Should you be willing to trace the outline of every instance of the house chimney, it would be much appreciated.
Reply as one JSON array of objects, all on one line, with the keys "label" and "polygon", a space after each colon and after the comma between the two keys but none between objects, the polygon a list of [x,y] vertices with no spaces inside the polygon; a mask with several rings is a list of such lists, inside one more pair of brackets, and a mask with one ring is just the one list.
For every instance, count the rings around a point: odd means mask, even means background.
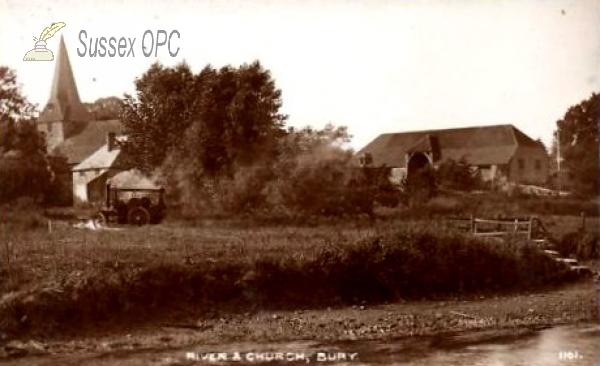
[{"label": "house chimney", "polygon": [[107,135],[107,148],[109,152],[114,150],[116,147],[116,133],[114,132],[108,132]]}]

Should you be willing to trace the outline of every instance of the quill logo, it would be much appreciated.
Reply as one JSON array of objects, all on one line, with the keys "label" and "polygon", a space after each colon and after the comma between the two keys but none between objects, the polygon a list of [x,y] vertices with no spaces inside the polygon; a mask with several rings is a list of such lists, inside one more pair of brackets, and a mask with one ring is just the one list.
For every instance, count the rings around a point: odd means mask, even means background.
[{"label": "quill logo", "polygon": [[36,41],[35,48],[27,52],[24,57],[22,61],[54,61],[54,56],[52,51],[46,48],[47,43],[46,42],[49,38],[53,37],[56,32],[67,25],[63,22],[56,23],[52,23],[51,26],[45,28],[40,35],[39,40],[34,36],[32,40]]}]

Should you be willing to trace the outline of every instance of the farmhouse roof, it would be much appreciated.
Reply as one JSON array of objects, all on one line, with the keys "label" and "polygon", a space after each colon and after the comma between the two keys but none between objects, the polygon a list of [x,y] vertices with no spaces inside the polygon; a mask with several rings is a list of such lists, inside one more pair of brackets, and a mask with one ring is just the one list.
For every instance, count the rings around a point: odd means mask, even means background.
[{"label": "farmhouse roof", "polygon": [[108,144],[105,144],[90,156],[72,168],[72,171],[83,171],[93,169],[124,169],[125,167],[123,160],[123,156],[120,148],[109,149]]},{"label": "farmhouse roof", "polygon": [[73,131],[71,135],[55,148],[52,152],[55,155],[61,155],[67,158],[68,164],[72,165],[81,163],[87,158],[99,149],[106,144],[107,134],[112,131],[118,135],[123,131],[118,120],[106,120],[104,121],[91,121],[78,125],[77,130]]},{"label": "farmhouse roof", "polygon": [[57,54],[55,68],[49,101],[40,115],[39,122],[66,121],[74,121],[79,122],[88,121],[90,118],[88,111],[82,103],[80,99],[63,37],[61,35]]},{"label": "farmhouse roof", "polygon": [[374,166],[383,166],[405,168],[407,153],[422,152],[431,152],[434,156],[434,161],[450,159],[458,160],[464,157],[473,165],[507,164],[514,154],[517,147],[523,146],[544,148],[541,143],[532,139],[511,124],[501,125],[472,127],[382,134],[358,152],[355,156],[361,156],[366,153],[371,153]]}]

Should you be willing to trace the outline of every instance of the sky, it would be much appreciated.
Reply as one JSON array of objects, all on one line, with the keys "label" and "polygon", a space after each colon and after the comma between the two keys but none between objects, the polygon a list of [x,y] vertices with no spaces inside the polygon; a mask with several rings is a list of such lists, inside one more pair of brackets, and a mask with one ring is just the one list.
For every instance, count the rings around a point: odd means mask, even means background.
[{"label": "sky", "polygon": [[[64,37],[82,102],[92,102],[98,98],[135,92],[134,79],[140,76],[156,61],[171,67],[185,60],[196,73],[209,63],[215,67],[236,66],[258,60],[268,69],[282,93],[283,103],[282,112],[289,115],[288,125],[322,127],[328,123],[348,127],[353,137],[351,146],[358,150],[382,133],[481,125],[512,124],[533,138],[550,145],[556,123],[569,108],[600,90],[600,0],[467,1],[391,1],[378,0],[350,1],[247,1],[149,1],[51,1],[0,0],[0,64],[15,70],[23,93],[42,109],[48,100],[55,62],[22,61],[25,53],[33,48],[43,29],[55,21],[67,24],[46,42],[49,50],[57,51],[60,35]],[[94,57],[77,55],[84,48],[80,39],[82,30],[87,31],[87,42],[102,37],[135,38],[134,57]],[[180,34],[171,36],[171,51],[180,50],[173,58],[165,44],[146,58],[142,49],[144,32],[162,30],[169,34],[176,29]],[[148,34],[144,44],[150,50],[150,39]]]}]

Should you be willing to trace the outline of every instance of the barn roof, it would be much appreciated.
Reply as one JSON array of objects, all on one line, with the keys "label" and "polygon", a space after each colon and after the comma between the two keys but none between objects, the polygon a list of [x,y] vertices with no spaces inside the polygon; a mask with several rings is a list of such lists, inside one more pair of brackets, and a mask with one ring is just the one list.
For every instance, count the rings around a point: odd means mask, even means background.
[{"label": "barn roof", "polygon": [[92,121],[78,124],[76,129],[71,136],[66,139],[52,151],[52,155],[61,155],[66,157],[69,165],[79,164],[98,150],[107,143],[107,136],[109,132],[113,132],[119,135],[122,131],[119,120],[106,120],[104,121]]},{"label": "barn roof", "polygon": [[504,164],[508,163],[518,146],[543,147],[540,142],[533,140],[515,127],[508,125],[483,126],[449,129],[417,131],[400,133],[389,133],[380,135],[356,154],[357,157],[369,152],[374,166],[406,167],[406,156],[407,152],[433,151],[435,161],[449,159],[458,160],[464,156],[472,165]]}]

